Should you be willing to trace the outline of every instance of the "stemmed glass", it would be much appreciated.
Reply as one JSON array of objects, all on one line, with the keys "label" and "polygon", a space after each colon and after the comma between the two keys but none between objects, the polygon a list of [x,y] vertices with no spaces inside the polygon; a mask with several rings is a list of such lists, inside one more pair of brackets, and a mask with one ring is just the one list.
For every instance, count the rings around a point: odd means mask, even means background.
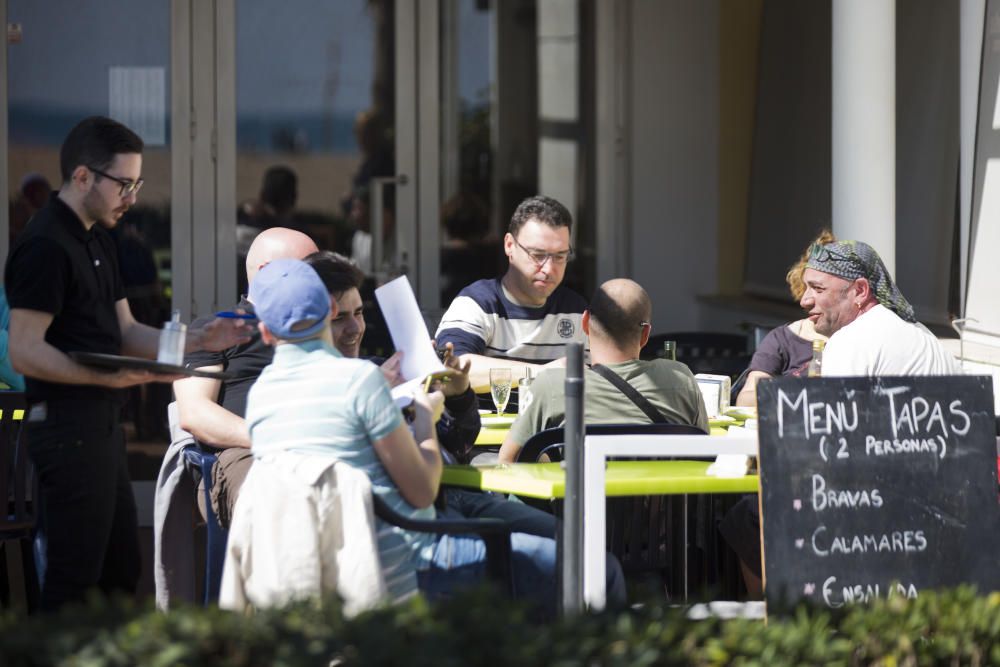
[{"label": "stemmed glass", "polygon": [[509,399],[512,381],[511,369],[507,368],[491,368],[489,373],[490,379],[491,396],[497,411],[498,416],[502,415],[507,405]]}]

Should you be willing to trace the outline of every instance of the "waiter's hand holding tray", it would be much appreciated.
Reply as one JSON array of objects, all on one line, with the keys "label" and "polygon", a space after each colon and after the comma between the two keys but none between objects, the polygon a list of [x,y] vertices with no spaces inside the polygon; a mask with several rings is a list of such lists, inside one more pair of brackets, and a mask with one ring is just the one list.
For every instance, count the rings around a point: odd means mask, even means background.
[{"label": "waiter's hand holding tray", "polygon": [[223,380],[228,379],[230,374],[223,371],[210,371],[188,368],[178,365],[163,363],[152,359],[87,352],[71,352],[67,355],[77,362],[84,365],[116,371],[125,369],[146,371],[157,374],[172,375],[181,375]]}]

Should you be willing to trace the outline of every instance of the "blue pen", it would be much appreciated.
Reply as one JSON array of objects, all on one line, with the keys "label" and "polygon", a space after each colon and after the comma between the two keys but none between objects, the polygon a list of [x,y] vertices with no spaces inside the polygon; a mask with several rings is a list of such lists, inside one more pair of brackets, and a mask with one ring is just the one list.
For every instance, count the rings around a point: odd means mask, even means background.
[{"label": "blue pen", "polygon": [[221,311],[216,313],[215,312],[216,317],[231,319],[235,319],[254,320],[259,319],[253,314],[244,314],[238,313],[231,311]]}]

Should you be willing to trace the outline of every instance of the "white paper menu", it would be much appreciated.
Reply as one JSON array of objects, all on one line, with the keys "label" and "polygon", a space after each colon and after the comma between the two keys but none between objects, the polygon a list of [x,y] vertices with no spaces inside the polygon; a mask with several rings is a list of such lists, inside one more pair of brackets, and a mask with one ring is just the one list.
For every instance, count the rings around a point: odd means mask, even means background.
[{"label": "white paper menu", "polygon": [[410,398],[429,374],[441,372],[446,370],[434,350],[429,333],[408,279],[405,275],[388,282],[374,291],[396,350],[403,352],[401,367],[401,374],[405,382],[393,389],[392,394],[397,401]]}]

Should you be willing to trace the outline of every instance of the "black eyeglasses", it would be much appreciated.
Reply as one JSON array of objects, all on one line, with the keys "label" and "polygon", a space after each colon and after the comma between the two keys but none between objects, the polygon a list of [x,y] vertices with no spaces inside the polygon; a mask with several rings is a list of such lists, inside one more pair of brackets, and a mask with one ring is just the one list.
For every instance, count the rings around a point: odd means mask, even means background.
[{"label": "black eyeglasses", "polygon": [[548,253],[540,250],[527,248],[521,244],[514,237],[515,244],[530,257],[535,264],[539,267],[543,266],[547,261],[551,260],[554,265],[565,265],[575,256],[572,248],[565,251],[554,253]]},{"label": "black eyeglasses", "polygon": [[144,179],[140,179],[133,181],[113,176],[102,171],[92,167],[88,167],[92,172],[117,183],[121,186],[119,192],[119,196],[123,198],[138,192],[144,183]]}]

